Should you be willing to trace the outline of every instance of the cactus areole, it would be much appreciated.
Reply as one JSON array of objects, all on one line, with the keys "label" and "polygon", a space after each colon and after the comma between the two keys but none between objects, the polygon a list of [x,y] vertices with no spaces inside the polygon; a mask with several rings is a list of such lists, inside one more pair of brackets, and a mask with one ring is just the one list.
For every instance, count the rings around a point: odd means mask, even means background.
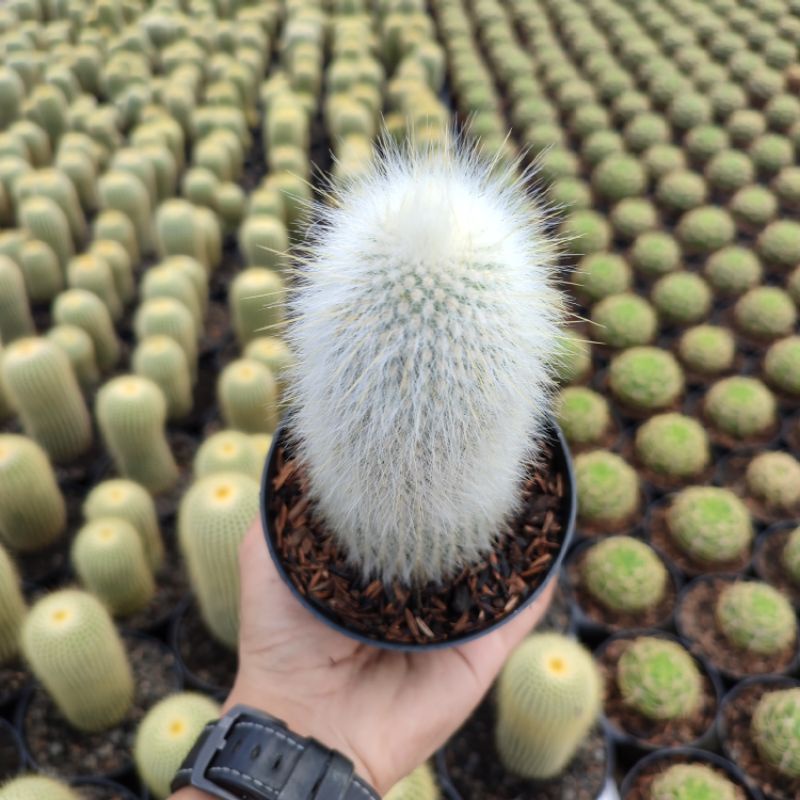
[{"label": "cactus areole", "polygon": [[575,502],[569,453],[550,413],[552,377],[562,351],[564,303],[555,285],[554,247],[545,234],[545,221],[526,189],[528,174],[518,178],[451,144],[442,149],[399,153],[389,148],[370,173],[351,182],[320,208],[299,259],[297,284],[290,292],[288,340],[296,362],[287,375],[287,417],[275,436],[263,479],[262,511],[269,546],[282,578],[306,606],[343,632],[373,644],[412,649],[456,644],[484,633],[532,601],[557,570],[572,532]]}]

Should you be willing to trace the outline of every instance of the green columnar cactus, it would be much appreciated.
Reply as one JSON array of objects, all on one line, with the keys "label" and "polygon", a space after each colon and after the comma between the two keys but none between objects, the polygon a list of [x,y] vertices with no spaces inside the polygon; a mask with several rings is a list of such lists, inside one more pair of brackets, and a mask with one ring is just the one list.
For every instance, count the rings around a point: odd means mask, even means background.
[{"label": "green columnar cactus", "polygon": [[630,288],[632,281],[631,270],[627,263],[622,257],[607,253],[598,253],[582,258],[577,269],[573,274],[573,282],[581,296],[592,302],[597,301],[609,296],[625,292]]},{"label": "green columnar cactus", "polygon": [[194,384],[197,373],[197,331],[191,313],[183,304],[173,298],[163,297],[145,301],[139,307],[134,318],[134,329],[137,339],[141,341],[150,336],[165,335],[175,340],[183,348]]},{"label": "green columnar cactus", "polygon": [[795,328],[798,312],[790,295],[782,289],[772,286],[760,286],[750,290],[739,299],[734,309],[734,320],[738,328],[747,335],[761,339],[772,339],[790,334]]},{"label": "green columnar cactus", "polygon": [[800,224],[786,218],[772,223],[762,232],[757,241],[757,248],[759,253],[764,260],[782,270],[792,270],[800,261]]},{"label": "green columnar cactus", "polygon": [[607,525],[622,523],[637,512],[640,500],[639,484],[636,472],[620,457],[608,451],[599,450],[578,455],[575,460],[575,470],[578,499],[578,512],[581,519],[586,522]]},{"label": "green columnar cactus", "polygon": [[156,185],[156,202],[162,202],[174,195],[177,187],[178,169],[175,157],[168,146],[165,144],[149,143],[138,148],[142,155],[147,158],[153,168]]},{"label": "green columnar cactus", "polygon": [[736,786],[722,775],[704,764],[675,764],[655,777],[650,790],[650,800],[712,800],[736,800],[740,793]]},{"label": "green columnar cactus", "polygon": [[636,455],[645,467],[658,475],[674,478],[687,479],[698,475],[709,466],[711,457],[708,439],[704,429],[696,420],[678,413],[666,413],[651,418],[637,429],[635,443]]},{"label": "green columnar cactus", "polygon": [[780,391],[790,395],[800,395],[800,336],[789,336],[772,344],[766,354],[763,367],[765,376],[770,384]]},{"label": "green columnar cactus", "polygon": [[284,308],[286,296],[285,286],[279,274],[263,267],[252,267],[243,271],[236,276],[230,287],[228,300],[233,323],[240,345],[244,346],[251,340],[260,335],[279,335],[285,318]]},{"label": "green columnar cactus", "polygon": [[197,331],[202,328],[203,311],[198,296],[196,286],[184,272],[163,264],[152,267],[144,274],[140,289],[140,295],[144,301],[161,297],[171,297],[182,303],[190,311]]},{"label": "green columnar cactus", "polygon": [[667,512],[667,524],[669,536],[679,548],[694,560],[711,565],[721,564],[738,558],[750,547],[754,534],[752,520],[746,506],[730,491],[722,488],[695,486],[682,490],[673,500]]},{"label": "green columnar cactus", "polygon": [[114,616],[124,616],[134,613],[147,606],[155,592],[155,584],[138,531],[128,522],[122,518],[102,517],[87,523],[81,528],[72,544],[71,559],[72,565],[82,585],[100,599]]},{"label": "green columnar cactus", "polygon": [[649,344],[655,337],[658,327],[656,314],[649,302],[630,291],[611,295],[599,301],[592,307],[591,318],[594,325],[592,329],[599,340],[612,347],[621,349],[636,346]]},{"label": "green columnar cactus", "polygon": [[257,336],[248,343],[244,350],[244,358],[258,361],[269,368],[276,380],[279,396],[283,398],[289,371],[293,365],[294,361],[292,354],[288,346],[283,340],[273,336]]},{"label": "green columnar cactus", "polygon": [[196,258],[186,255],[177,255],[168,257],[161,261],[159,265],[181,274],[187,278],[193,286],[202,315],[205,316],[209,300],[209,276],[206,267]]},{"label": "green columnar cactus", "polygon": [[246,215],[247,209],[247,197],[243,189],[236,183],[230,181],[220,184],[217,194],[216,209],[225,233],[232,233],[236,231]]},{"label": "green columnar cactus", "polygon": [[240,227],[238,235],[239,247],[247,264],[253,266],[259,266],[271,269],[280,269],[286,266],[287,260],[287,252],[289,244],[287,231],[282,221],[276,217],[260,214],[248,216]]},{"label": "green columnar cactus", "polygon": [[777,424],[776,400],[771,392],[757,379],[744,376],[734,376],[718,381],[706,394],[704,412],[710,423],[723,434],[741,440],[764,435]]},{"label": "green columnar cactus", "polygon": [[738,295],[760,284],[763,270],[759,258],[752,250],[734,245],[717,251],[707,260],[704,268],[705,276],[716,291],[726,295]]},{"label": "green columnar cactus", "polygon": [[28,198],[38,196],[47,197],[58,205],[67,221],[73,244],[78,248],[82,245],[86,236],[86,221],[75,186],[66,174],[59,169],[48,168],[34,171],[21,176],[14,186],[14,193],[17,206],[21,207]]},{"label": "green columnar cactus", "polygon": [[764,655],[774,655],[784,651],[795,643],[797,638],[797,622],[792,605],[783,594],[768,584],[757,581],[739,581],[726,586],[718,596],[715,607],[715,617],[717,624],[727,640],[735,646],[749,652]]},{"label": "green columnar cactus", "polygon": [[138,265],[140,258],[140,250],[134,225],[130,218],[121,211],[109,208],[100,212],[95,219],[92,226],[94,240],[110,240],[118,242],[128,254],[132,265]]},{"label": "green columnar cactus", "polygon": [[87,520],[94,520],[111,517],[126,520],[135,528],[139,535],[151,570],[156,573],[163,561],[164,549],[154,502],[150,494],[139,484],[133,481],[124,479],[113,479],[102,482],[92,489],[83,505],[83,513]]},{"label": "green columnar cactus", "polygon": [[654,347],[633,347],[614,357],[609,368],[608,382],[612,393],[620,402],[633,409],[643,412],[652,412],[668,408],[678,400],[684,390],[684,379],[682,369],[672,354],[667,351]]},{"label": "green columnar cactus", "polygon": [[133,300],[136,294],[136,285],[130,256],[119,242],[111,239],[98,239],[93,241],[88,251],[89,253],[98,257],[109,265],[117,295],[122,305],[125,306]]},{"label": "green columnar cactus", "polygon": [[86,212],[91,212],[97,209],[99,201],[97,193],[97,170],[96,163],[90,155],[76,148],[64,150],[62,146],[59,150],[55,163],[56,167],[70,179],[75,187],[82,209]]},{"label": "green columnar cactus", "polygon": [[673,720],[692,716],[702,702],[702,676],[696,662],[683,646],[670,640],[654,637],[644,636],[633,640],[625,649],[617,665],[617,684],[624,703],[649,719],[659,721]]},{"label": "green columnar cactus", "polygon": [[765,226],[774,219],[778,211],[778,203],[776,197],[771,191],[759,185],[741,187],[731,199],[729,206],[735,219],[751,229],[759,229]]},{"label": "green columnar cactus", "polygon": [[190,412],[193,404],[192,378],[184,350],[174,339],[164,335],[155,335],[144,338],[137,346],[132,357],[132,366],[134,373],[149,379],[159,386],[167,402],[167,419],[181,419]]},{"label": "green columnar cactus", "polygon": [[675,231],[683,247],[690,253],[709,254],[731,244],[735,236],[735,225],[729,214],[725,210],[712,206],[702,206],[686,212],[681,218]]},{"label": "green columnar cactus", "polygon": [[59,324],[50,328],[46,335],[48,339],[61,348],[69,360],[76,378],[83,389],[90,389],[99,382],[100,376],[92,340],[85,330],[74,325],[64,324]]},{"label": "green columnar cactus", "polygon": [[225,472],[243,473],[256,480],[260,479],[263,466],[263,460],[250,435],[234,430],[223,430],[214,434],[204,441],[196,453],[193,464],[195,478],[201,478],[214,473]]},{"label": "green columnar cactus", "polygon": [[[23,621],[27,611],[27,605],[21,590],[20,579],[14,564],[2,545],[0,545],[0,667],[16,658],[19,652],[20,633]],[[2,472],[2,438],[0,438],[0,472]],[[0,539],[3,533],[0,528]]]},{"label": "green columnar cactus", "polygon": [[23,275],[28,296],[32,302],[49,302],[64,288],[64,281],[62,271],[56,255],[52,249],[47,243],[37,240],[27,240],[20,249],[20,255],[19,266]]},{"label": "green columnar cactus", "polygon": [[686,271],[680,271],[661,277],[652,289],[651,298],[656,309],[663,319],[675,325],[688,325],[696,323],[708,315],[712,302],[712,294],[708,285],[699,275]]},{"label": "green columnar cactus", "polygon": [[702,205],[707,200],[707,188],[704,179],[699,175],[691,171],[682,169],[677,169],[663,175],[659,181],[656,190],[656,197],[660,205],[670,211],[682,213]]},{"label": "green columnar cactus", "polygon": [[33,672],[71,725],[80,731],[93,732],[106,730],[120,723],[129,711],[134,698],[134,682],[125,649],[108,612],[96,598],[84,591],[65,589],[45,596],[34,605],[24,623],[22,634],[22,650]]},{"label": "green columnar cactus", "polygon": [[0,129],[5,130],[19,117],[25,96],[25,85],[15,70],[4,65],[0,70]]},{"label": "green columnar cactus", "polygon": [[47,339],[32,337],[18,340],[5,351],[2,364],[3,381],[13,404],[19,415],[26,433],[39,442],[53,459],[60,462],[70,461],[88,450],[92,442],[91,419],[69,360],[60,348]]},{"label": "green columnar cactus", "polygon": [[269,189],[275,189],[280,192],[286,213],[287,226],[291,234],[296,234],[302,227],[307,215],[311,199],[311,193],[309,185],[302,177],[284,171],[273,173],[266,178],[262,185]]},{"label": "green columnar cactus", "polygon": [[70,289],[57,296],[53,305],[53,318],[56,324],[71,325],[81,328],[91,337],[98,365],[101,371],[106,372],[116,365],[120,357],[120,343],[115,331],[111,317],[107,307],[94,293],[81,289]]},{"label": "green columnar cactus", "polygon": [[767,692],[760,699],[753,714],[751,725],[752,735],[761,758],[780,774],[790,780],[800,779],[800,689],[794,688]]},{"label": "green columnar cactus", "polygon": [[680,263],[680,249],[674,238],[666,233],[658,231],[650,231],[642,234],[636,239],[630,253],[631,263],[635,270],[646,277],[657,277],[677,269]]},{"label": "green columnar cactus", "polygon": [[123,375],[108,382],[99,390],[96,401],[96,417],[105,443],[119,472],[124,476],[136,481],[152,492],[163,491],[173,487],[178,477],[178,469],[164,431],[167,409],[167,402],[157,384],[146,378],[134,375]]},{"label": "green columnar cactus", "polygon": [[37,124],[30,120],[18,120],[8,128],[9,133],[23,139],[31,155],[31,165],[37,168],[44,167],[51,162],[52,152],[47,133]]},{"label": "green columnar cactus", "polygon": [[700,325],[687,330],[680,338],[678,346],[679,355],[686,368],[703,375],[712,375],[719,374],[731,368],[736,355],[735,340],[732,333],[728,329],[711,325]]},{"label": "green columnar cactus", "polygon": [[219,716],[221,707],[213,700],[201,694],[184,692],[169,696],[152,707],[142,720],[137,731],[134,749],[134,755],[138,774],[153,796],[159,800],[163,800],[170,795],[170,783],[205,725]]},{"label": "green columnar cactus", "polygon": [[238,550],[248,528],[257,515],[259,490],[256,480],[239,473],[216,473],[200,479],[188,490],[181,503],[178,522],[180,546],[187,564],[192,588],[198,599],[202,616],[212,635],[230,649],[236,649],[238,642],[239,612],[239,583]]},{"label": "green columnar cactus", "polygon": [[151,208],[155,208],[158,200],[158,195],[155,169],[147,157],[136,148],[125,147],[120,149],[115,152],[110,162],[109,169],[115,171],[126,172],[138,178],[146,190]]},{"label": "green columnar cactus", "polygon": [[800,463],[789,452],[764,452],[755,456],[748,465],[745,477],[746,486],[749,493],[763,502],[772,512],[790,512],[800,505]]},{"label": "green columnar cactus", "polygon": [[122,315],[122,303],[117,291],[112,271],[108,263],[98,255],[84,253],[69,260],[67,268],[67,284],[72,289],[80,289],[88,291],[100,298],[108,310],[112,320],[119,320]]},{"label": "green columnar cactus", "polygon": [[66,269],[67,264],[74,254],[74,247],[67,219],[58,204],[46,196],[33,196],[23,200],[20,204],[19,213],[19,223],[21,227],[29,231],[33,237],[42,241],[49,245],[58,258],[62,269]]},{"label": "green columnar cactus", "polygon": [[647,544],[627,536],[614,536],[598,542],[587,551],[581,567],[581,582],[593,598],[613,612],[638,613],[657,606],[664,597],[669,577],[668,571],[658,555]]},{"label": "green columnar cactus", "polygon": [[98,183],[99,196],[101,209],[122,211],[130,220],[134,227],[140,252],[147,253],[153,249],[154,237],[152,226],[150,199],[146,188],[140,179],[131,173],[118,170],[110,170],[101,177]]},{"label": "green columnar cactus", "polygon": [[80,800],[80,796],[66,784],[52,778],[35,775],[26,775],[14,779],[0,787],[0,800],[50,800]]},{"label": "green columnar cactus", "polygon": [[557,633],[542,633],[530,636],[512,653],[502,670],[497,683],[497,721],[495,736],[497,751],[505,767],[510,771],[524,778],[545,780],[556,776],[565,768],[597,719],[602,703],[602,679],[589,651],[575,641]]},{"label": "green columnar cactus", "polygon": [[228,427],[250,433],[264,432],[269,433],[275,431],[279,418],[277,385],[271,371],[261,363],[247,359],[238,359],[227,366],[220,375],[217,390],[218,399],[223,418]]},{"label": "green columnar cactus", "polygon": [[588,445],[600,443],[609,430],[611,423],[609,405],[605,398],[590,389],[582,387],[566,387],[560,391],[555,406],[558,422],[568,441],[574,445]]},{"label": "green columnar cactus", "polygon": [[206,240],[200,225],[200,217],[195,206],[183,199],[170,199],[163,202],[157,209],[155,222],[158,254],[163,258],[178,255],[191,256],[204,265],[208,271],[211,266]]},{"label": "green columnar cactus", "polygon": [[35,328],[29,305],[24,276],[18,265],[7,256],[0,254],[0,340],[8,344],[18,338],[29,336],[35,333]]},{"label": "green columnar cactus", "polygon": [[413,772],[391,787],[384,800],[439,800],[440,794],[432,769],[429,764],[425,763],[416,768]]}]

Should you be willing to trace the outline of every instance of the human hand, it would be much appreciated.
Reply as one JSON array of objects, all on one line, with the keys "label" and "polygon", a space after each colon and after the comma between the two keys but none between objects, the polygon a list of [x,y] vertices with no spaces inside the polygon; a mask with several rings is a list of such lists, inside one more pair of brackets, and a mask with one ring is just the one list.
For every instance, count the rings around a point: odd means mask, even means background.
[{"label": "human hand", "polygon": [[[551,599],[553,584],[527,609],[493,633],[462,646],[420,653],[395,652],[366,646],[333,630],[310,614],[291,593],[277,573],[267,548],[260,524],[253,524],[240,548],[240,566],[242,578],[239,671],[224,710],[241,703],[262,710],[285,721],[293,732],[312,737],[352,759],[357,774],[381,794],[431,756],[464,721],[486,692],[510,652],[544,615]],[[207,796],[191,789],[174,794],[174,800],[198,800]]]}]

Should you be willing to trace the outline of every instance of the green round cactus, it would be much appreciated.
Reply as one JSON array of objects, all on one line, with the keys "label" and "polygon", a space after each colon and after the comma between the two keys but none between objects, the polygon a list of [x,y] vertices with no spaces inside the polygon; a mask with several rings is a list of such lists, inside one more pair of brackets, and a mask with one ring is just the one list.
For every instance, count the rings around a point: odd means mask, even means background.
[{"label": "green round cactus", "polygon": [[745,186],[737,191],[730,201],[730,209],[735,219],[750,229],[760,229],[772,221],[778,212],[778,203],[774,194],[767,188],[757,185]]},{"label": "green round cactus", "polygon": [[787,779],[794,780],[800,778],[800,689],[793,688],[766,692],[759,701],[753,714],[751,725],[752,736],[761,757],[766,763]]},{"label": "green round cactus", "polygon": [[134,330],[138,341],[142,341],[149,337],[160,335],[168,336],[176,341],[184,351],[193,383],[197,374],[197,331],[190,311],[179,301],[168,296],[144,301],[139,307],[134,318]]},{"label": "green round cactus", "polygon": [[120,344],[107,306],[93,293],[83,289],[70,289],[57,296],[53,304],[53,320],[60,325],[72,325],[82,329],[91,337],[98,366],[103,373],[113,368],[121,357]]},{"label": "green round cactus", "polygon": [[18,338],[34,335],[35,327],[29,304],[24,275],[15,261],[7,256],[0,254],[0,339],[7,344]]},{"label": "green round cactus", "polygon": [[709,466],[711,458],[708,438],[702,425],[692,418],[676,413],[667,413],[650,418],[636,431],[635,448],[637,457],[646,468],[659,475],[671,478],[687,479],[698,475]]},{"label": "green round cactus", "polygon": [[774,133],[765,133],[752,142],[748,152],[759,173],[767,177],[776,176],[784,167],[791,166],[794,162],[794,148],[791,141],[787,137]]},{"label": "green round cactus", "polygon": [[704,269],[704,274],[714,290],[724,295],[733,296],[738,295],[758,285],[761,280],[763,270],[758,256],[748,248],[733,245],[717,251],[707,260]]},{"label": "green round cactus", "polygon": [[433,771],[428,764],[424,763],[418,767],[410,774],[391,787],[385,796],[385,800],[439,800],[440,795]]},{"label": "green round cactus", "polygon": [[757,248],[760,255],[765,261],[782,270],[791,270],[800,262],[800,223],[785,219],[771,223],[760,235],[757,242]]},{"label": "green round cactus", "polygon": [[[19,575],[14,564],[2,545],[0,545],[0,667],[16,658],[19,652],[20,642],[20,632],[24,618],[27,613],[27,604],[22,593]],[[3,450],[2,438],[0,438],[0,452]],[[0,471],[2,471],[2,455],[0,455]],[[3,533],[0,529],[0,539]]]},{"label": "green round cactus", "polygon": [[89,253],[84,253],[70,259],[67,268],[67,284],[72,289],[80,289],[88,291],[98,296],[107,307],[112,320],[117,321],[122,317],[122,303],[119,297],[111,268],[107,262],[99,256]]},{"label": "green round cactus", "polygon": [[[565,147],[553,146],[551,142],[549,147],[540,153],[537,158],[538,173],[543,181],[549,182],[566,177],[577,177],[579,170],[579,161],[576,155]],[[491,150],[487,150],[485,155],[492,156]]]},{"label": "green round cactus", "polygon": [[674,127],[680,131],[686,131],[711,122],[712,112],[709,101],[705,96],[691,92],[679,92],[671,103],[667,112],[670,121]]},{"label": "green round cactus", "polygon": [[707,181],[712,188],[724,194],[731,194],[753,182],[755,178],[755,168],[747,155],[738,150],[728,149],[717,153],[710,159],[706,165],[704,174]]},{"label": "green round cactus", "polygon": [[[78,248],[82,245],[86,237],[87,228],[86,221],[75,186],[64,172],[56,168],[47,168],[24,174],[14,185],[14,194],[17,207],[21,209],[29,198],[38,196],[45,197],[56,203],[63,213],[68,225],[72,243]],[[58,254],[58,250],[53,244],[53,248]],[[45,241],[44,237],[37,236]]]},{"label": "green round cactus", "polygon": [[715,125],[700,125],[689,131],[684,138],[684,147],[693,163],[701,165],[706,164],[713,156],[729,147],[730,139],[727,131]]},{"label": "green round cactus", "polygon": [[96,598],[84,591],[65,589],[46,595],[33,606],[23,625],[22,650],[32,671],[71,725],[79,731],[95,732],[109,729],[122,721],[132,705],[134,694],[134,682],[125,649],[108,612]]},{"label": "green round cactus", "polygon": [[657,347],[631,347],[613,359],[609,368],[608,378],[609,386],[613,395],[626,406],[644,412],[651,412],[667,408],[678,400],[684,390],[684,379],[682,369],[672,354]]},{"label": "green round cactus", "polygon": [[800,504],[800,464],[794,456],[787,452],[764,452],[757,455],[751,460],[746,470],[745,479],[748,492],[760,500],[773,512],[790,512]]},{"label": "green round cactus", "polygon": [[610,216],[612,225],[617,236],[626,241],[634,241],[640,234],[657,228],[659,221],[658,213],[650,201],[642,198],[631,197],[624,199],[615,205]]},{"label": "green round cactus", "polygon": [[800,208],[800,167],[796,166],[784,167],[773,181],[772,186],[778,198],[784,205],[793,210]]},{"label": "green round cactus", "polygon": [[776,403],[775,398],[763,383],[757,379],[744,376],[734,376],[719,381],[713,385],[705,396],[704,412],[710,423],[720,432],[735,439],[742,440],[764,435],[777,424]]},{"label": "green round cactus", "polygon": [[555,404],[558,422],[568,441],[573,445],[588,445],[600,443],[611,427],[611,419],[609,405],[604,397],[590,389],[583,387],[566,387],[560,391]]},{"label": "green round cactus", "polygon": [[653,178],[659,181],[668,174],[677,171],[683,171],[686,166],[685,154],[681,148],[670,144],[654,144],[643,155],[643,162]]},{"label": "green round cactus", "polygon": [[650,720],[665,721],[691,717],[702,703],[702,675],[694,659],[684,647],[677,642],[655,637],[644,636],[632,640],[625,649],[618,662],[616,679],[618,688],[625,704]]},{"label": "green round cactus", "polygon": [[676,232],[681,244],[688,252],[700,254],[709,254],[728,245],[733,241],[735,234],[735,226],[729,214],[722,209],[712,206],[701,206],[685,213],[679,221]]},{"label": "green round cactus", "polygon": [[680,262],[680,249],[674,238],[666,233],[658,231],[650,231],[642,234],[636,239],[631,250],[630,255],[632,265],[636,271],[647,277],[657,277],[677,269]]},{"label": "green round cactus", "polygon": [[155,798],[162,800],[170,795],[170,783],[206,724],[216,719],[221,711],[219,704],[204,695],[185,692],[172,695],[156,703],[147,713],[139,725],[134,746],[134,753],[137,770],[141,779]]},{"label": "green round cactus", "polygon": [[180,547],[187,564],[191,585],[198,600],[202,616],[212,636],[234,651],[238,643],[239,611],[239,577],[238,554],[239,547],[250,525],[257,516],[259,503],[259,487],[255,480],[240,473],[214,473],[195,482],[181,501],[178,524]]},{"label": "green round cactus", "polygon": [[542,780],[555,777],[563,771],[596,721],[602,705],[602,679],[589,651],[575,641],[557,633],[539,633],[528,637],[513,652],[501,671],[497,685],[497,717],[495,740],[498,754],[506,769],[524,778]]},{"label": "green round cactus", "polygon": [[31,236],[46,243],[57,256],[62,269],[66,269],[68,262],[74,255],[74,246],[67,219],[59,205],[53,200],[45,196],[31,196],[21,202],[18,216],[20,227],[30,232]]},{"label": "green round cactus", "polygon": [[656,190],[656,197],[660,205],[667,210],[678,213],[682,213],[698,207],[705,203],[708,195],[706,183],[703,177],[691,171],[683,169],[677,169],[667,173],[660,178]]},{"label": "green round cactus", "polygon": [[746,651],[762,655],[774,655],[784,651],[795,643],[797,638],[797,622],[792,605],[783,594],[768,584],[757,581],[737,581],[728,585],[720,592],[715,605],[715,617],[717,625],[725,637],[732,645]]},{"label": "green round cactus", "polygon": [[620,134],[610,130],[600,129],[594,131],[584,138],[581,149],[581,155],[584,161],[594,168],[608,157],[622,153],[624,149],[624,143]]},{"label": "green round cactus", "polygon": [[554,362],[558,380],[560,384],[565,385],[580,382],[586,378],[591,369],[591,345],[587,340],[574,330],[568,329],[561,329],[558,345],[558,355]]},{"label": "green round cactus", "polygon": [[193,464],[193,470],[196,477],[201,478],[218,472],[231,472],[242,473],[256,480],[260,480],[264,462],[250,435],[234,430],[223,430],[214,434],[204,441],[196,453]]},{"label": "green round cactus", "polygon": [[100,517],[85,524],[78,532],[73,542],[71,552],[71,563],[82,585],[100,599],[114,616],[125,616],[135,613],[148,605],[155,592],[155,583],[145,553],[140,535],[131,523],[121,518],[109,517]]},{"label": "green round cactus", "polygon": [[660,278],[653,288],[651,295],[652,302],[662,318],[668,322],[677,325],[690,325],[698,322],[709,314],[712,303],[712,294],[708,285],[699,275],[686,271],[678,271]]},{"label": "green round cactus", "polygon": [[682,490],[673,500],[667,512],[667,524],[669,536],[679,548],[694,560],[712,565],[725,563],[738,558],[750,547],[754,534],[752,521],[745,505],[730,491],[722,488],[696,486]]},{"label": "green round cactus", "polygon": [[140,260],[140,249],[134,225],[130,218],[123,212],[112,208],[106,208],[97,215],[92,224],[93,240],[110,240],[118,242],[129,255],[132,265],[137,265]]},{"label": "green round cactus", "polygon": [[725,777],[710,767],[699,764],[674,764],[656,777],[651,786],[650,793],[650,800],[736,800],[740,795],[738,788]]},{"label": "green round cactus", "polygon": [[36,775],[26,775],[14,779],[0,787],[0,800],[55,800],[80,800],[80,796],[66,784],[52,778]]},{"label": "green round cactus", "polygon": [[178,477],[178,469],[164,431],[167,403],[157,384],[146,378],[134,375],[123,375],[109,381],[99,390],[96,400],[96,417],[105,444],[120,474],[141,484],[151,492],[165,491],[175,485]]},{"label": "green round cactus", "polygon": [[270,433],[276,429],[279,418],[277,385],[271,371],[261,363],[250,359],[239,359],[230,363],[221,373],[218,382],[217,393],[222,415],[228,427],[249,433],[265,432]]},{"label": "green round cactus", "polygon": [[112,479],[104,481],[93,488],[88,495],[83,505],[83,514],[89,521],[110,517],[125,520],[133,526],[139,535],[151,571],[155,573],[163,563],[164,549],[154,502],[150,494],[139,484],[133,481],[124,479]]},{"label": "green round cactus", "polygon": [[97,365],[93,343],[91,338],[83,329],[73,325],[59,324],[50,328],[46,335],[48,339],[62,349],[69,360],[78,382],[84,390],[89,389],[97,384],[100,378],[99,370]]},{"label": "green round cactus", "polygon": [[591,317],[598,339],[610,347],[619,348],[626,348],[650,343],[655,337],[658,327],[656,314],[651,305],[646,300],[631,292],[624,292],[606,297],[592,306]]},{"label": "green round cactus", "polygon": [[286,292],[284,284],[279,274],[263,267],[251,267],[239,273],[232,282],[228,296],[228,300],[233,323],[240,345],[244,346],[257,335],[279,335],[284,322]]},{"label": "green round cactus", "polygon": [[642,153],[657,144],[667,144],[671,138],[671,132],[668,124],[662,116],[653,112],[644,112],[633,117],[624,127],[623,133],[626,144],[634,153]]},{"label": "green round cactus", "polygon": [[578,209],[568,214],[561,227],[560,234],[569,244],[569,248],[578,255],[587,255],[607,250],[611,241],[611,232],[610,227],[603,216],[595,211],[587,209]]},{"label": "green round cactus", "polygon": [[575,459],[575,471],[578,500],[578,515],[584,521],[591,524],[612,525],[623,522],[635,514],[639,507],[640,499],[639,481],[636,473],[627,462],[617,455],[604,450],[598,450],[591,452],[577,455]]},{"label": "green round cactus", "polygon": [[624,198],[638,196],[644,193],[647,187],[647,174],[637,159],[628,155],[620,154],[612,154],[603,160],[595,169],[592,175],[592,186],[602,199],[612,202],[616,202]]},{"label": "green round cactus", "polygon": [[54,460],[64,462],[72,460],[88,450],[92,442],[91,419],[69,360],[62,350],[48,339],[32,337],[18,340],[5,351],[2,364],[3,382],[19,415],[26,433],[39,442]]},{"label": "green round cactus", "polygon": [[647,544],[628,536],[613,536],[599,542],[588,549],[581,565],[581,583],[592,597],[610,611],[633,614],[656,607],[665,595],[669,574],[661,559]]},{"label": "green round cactus", "polygon": [[678,344],[679,357],[687,369],[703,375],[715,375],[724,372],[732,367],[736,353],[735,340],[732,334],[728,329],[711,325],[701,325],[692,328],[683,333]]},{"label": "green round cactus", "polygon": [[581,296],[592,302],[626,291],[630,288],[632,281],[631,271],[626,261],[619,256],[608,253],[598,253],[582,258],[573,274],[573,282]]},{"label": "green round cactus", "polygon": [[800,336],[789,336],[772,344],[766,354],[763,367],[765,376],[770,384],[780,391],[790,395],[800,395]]},{"label": "green round cactus", "polygon": [[154,382],[161,390],[167,403],[167,419],[181,419],[191,411],[193,405],[192,382],[191,374],[184,350],[174,339],[164,335],[155,335],[144,338],[134,350],[131,361],[133,372]]}]

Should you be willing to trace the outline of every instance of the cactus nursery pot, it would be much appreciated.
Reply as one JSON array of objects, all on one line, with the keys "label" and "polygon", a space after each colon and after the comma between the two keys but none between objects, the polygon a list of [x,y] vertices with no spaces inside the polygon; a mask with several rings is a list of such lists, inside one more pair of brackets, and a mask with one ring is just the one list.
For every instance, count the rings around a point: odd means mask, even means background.
[{"label": "cactus nursery pot", "polygon": [[278,574],[299,602],[323,623],[362,643],[393,650],[414,651],[459,645],[485,635],[505,623],[535,602],[558,573],[573,536],[577,503],[571,457],[565,440],[555,421],[548,421],[543,437],[538,469],[531,468],[524,486],[522,509],[485,562],[464,569],[447,585],[428,584],[416,591],[395,583],[387,588],[379,579],[366,584],[350,566],[322,524],[313,517],[302,469],[292,458],[286,424],[276,430],[262,477],[261,512],[266,541]]}]

